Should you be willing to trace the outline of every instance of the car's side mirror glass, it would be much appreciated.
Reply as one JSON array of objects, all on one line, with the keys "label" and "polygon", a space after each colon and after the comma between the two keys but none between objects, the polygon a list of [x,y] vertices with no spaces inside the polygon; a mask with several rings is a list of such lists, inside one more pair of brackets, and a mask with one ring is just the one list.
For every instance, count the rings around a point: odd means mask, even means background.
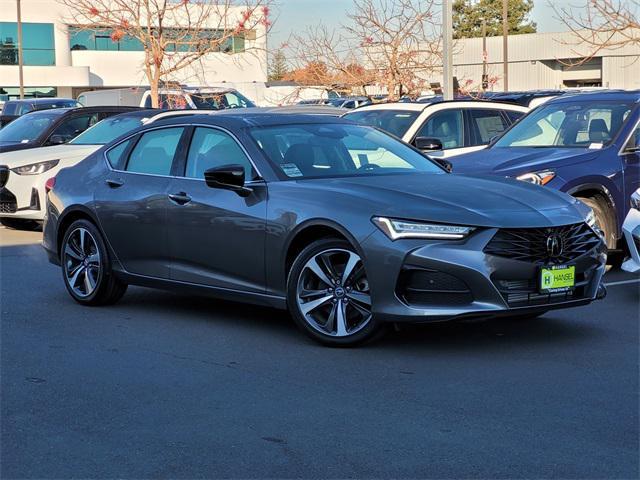
[{"label": "car's side mirror glass", "polygon": [[443,146],[442,141],[436,138],[422,137],[416,137],[413,143],[415,147],[421,150],[442,150]]},{"label": "car's side mirror glass", "polygon": [[49,139],[48,143],[51,145],[59,145],[67,143],[68,140],[66,136],[58,134],[53,134]]},{"label": "car's side mirror glass", "polygon": [[249,188],[245,187],[245,170],[243,166],[238,164],[229,164],[211,168],[205,171],[204,174],[205,181],[208,186],[212,188],[231,190],[242,196],[247,196],[253,191]]}]

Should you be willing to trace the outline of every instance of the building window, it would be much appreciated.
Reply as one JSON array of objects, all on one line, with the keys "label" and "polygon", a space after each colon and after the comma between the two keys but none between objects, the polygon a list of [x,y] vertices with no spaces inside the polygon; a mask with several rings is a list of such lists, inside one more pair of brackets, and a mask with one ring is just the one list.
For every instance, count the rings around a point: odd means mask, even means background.
[{"label": "building window", "polygon": [[[143,44],[137,39],[133,37],[127,36],[115,41],[111,38],[113,30],[109,29],[87,29],[76,27],[70,27],[69,31],[70,35],[70,47],[71,51],[80,50],[107,51],[144,51]],[[245,37],[241,34],[227,39],[220,45],[217,51],[228,53],[240,53],[245,51]],[[169,44],[167,50],[170,51],[187,52],[191,47],[185,44],[177,45]],[[212,38],[221,34],[221,30],[207,30],[199,33],[206,37],[211,36]],[[167,31],[167,38],[171,38],[171,32],[169,28]]]},{"label": "building window", "polygon": [[[24,87],[24,94],[25,98],[32,98],[57,97],[57,89],[54,87]],[[0,87],[0,101],[16,100],[20,98],[19,87]]]},{"label": "building window", "polygon": [[[23,22],[22,27],[23,47],[22,45],[23,57],[24,66],[50,66],[55,65],[55,53],[53,24],[45,23],[27,23]],[[0,22],[0,65],[18,65],[18,45],[17,22]]]}]

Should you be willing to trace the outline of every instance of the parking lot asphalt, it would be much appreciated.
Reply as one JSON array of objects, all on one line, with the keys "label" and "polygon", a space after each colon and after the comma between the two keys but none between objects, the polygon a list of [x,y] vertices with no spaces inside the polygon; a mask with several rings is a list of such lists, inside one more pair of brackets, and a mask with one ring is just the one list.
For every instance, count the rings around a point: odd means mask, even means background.
[{"label": "parking lot asphalt", "polygon": [[118,305],[91,309],[74,303],[64,289],[59,269],[48,263],[39,244],[41,234],[0,229],[1,322],[0,478],[322,478],[387,477],[436,478],[579,478],[634,479],[639,477],[639,280],[616,270],[606,275],[609,297],[589,306],[553,312],[533,321],[496,320],[476,323],[415,326],[391,334],[374,344],[357,349],[326,349],[307,340],[281,311],[133,287]]}]

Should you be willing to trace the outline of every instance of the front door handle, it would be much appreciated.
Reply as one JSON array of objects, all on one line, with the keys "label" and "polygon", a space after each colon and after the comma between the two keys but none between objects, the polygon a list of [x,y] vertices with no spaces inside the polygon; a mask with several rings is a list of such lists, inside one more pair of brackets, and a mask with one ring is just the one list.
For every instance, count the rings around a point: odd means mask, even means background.
[{"label": "front door handle", "polygon": [[190,202],[191,201],[191,197],[184,192],[178,192],[180,193],[173,194],[169,194],[169,198],[176,203],[180,205],[183,205]]},{"label": "front door handle", "polygon": [[118,188],[124,185],[124,181],[120,179],[108,179],[104,182],[111,188]]}]

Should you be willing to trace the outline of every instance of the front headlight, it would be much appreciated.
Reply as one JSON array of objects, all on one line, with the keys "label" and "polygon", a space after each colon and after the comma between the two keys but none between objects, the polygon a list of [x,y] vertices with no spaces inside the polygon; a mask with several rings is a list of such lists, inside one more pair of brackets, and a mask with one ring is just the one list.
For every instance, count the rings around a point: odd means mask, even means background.
[{"label": "front headlight", "polygon": [[544,171],[540,172],[535,172],[523,174],[515,178],[519,180],[531,183],[538,185],[545,185],[551,181],[555,176],[555,172],[551,171]]},{"label": "front headlight", "polygon": [[630,203],[632,208],[634,208],[640,210],[640,189],[637,189],[631,196]]},{"label": "front headlight", "polygon": [[19,175],[36,175],[41,174],[53,168],[59,163],[59,159],[47,161],[17,167],[10,170]]},{"label": "front headlight", "polygon": [[426,239],[448,239],[455,240],[467,237],[474,229],[473,227],[426,223],[394,219],[383,217],[374,217],[372,220],[375,225],[387,235],[391,240],[395,240],[403,238]]}]

